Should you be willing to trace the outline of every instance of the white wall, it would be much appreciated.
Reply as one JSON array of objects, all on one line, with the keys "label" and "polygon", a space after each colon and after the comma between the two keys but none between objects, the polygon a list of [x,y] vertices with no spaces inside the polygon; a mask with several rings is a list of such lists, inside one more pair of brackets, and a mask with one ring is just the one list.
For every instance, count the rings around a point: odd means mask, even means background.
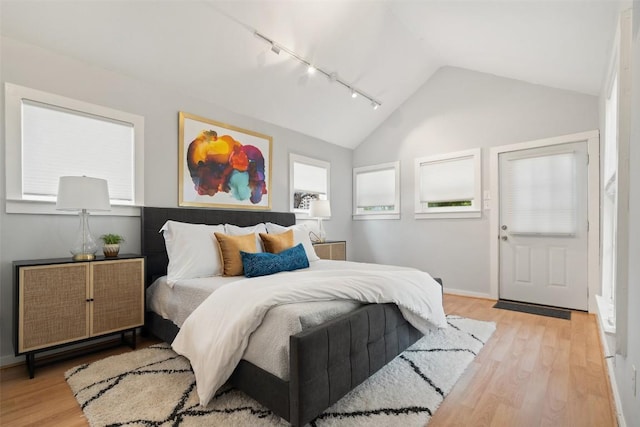
[{"label": "white wall", "polygon": [[[183,111],[273,136],[272,181],[272,210],[277,211],[288,211],[288,152],[293,152],[331,162],[332,219],[325,222],[328,238],[350,240],[350,216],[352,151],[299,133],[234,113],[215,104],[215,100],[204,100],[186,96],[171,87],[133,79],[127,76],[91,66],[86,63],[4,37],[1,44],[2,121],[4,130],[4,81],[73,98],[144,116],[145,120],[145,206],[176,207],[178,198],[178,111]],[[0,361],[3,365],[14,361],[12,339],[13,317],[13,288],[11,262],[15,260],[60,257],[69,256],[68,248],[72,245],[77,225],[77,217],[58,215],[34,215],[6,214],[5,205],[4,159],[5,153],[4,131],[1,133],[0,162],[3,172],[0,179],[0,233],[0,317]],[[94,236],[113,231],[124,235],[126,239],[122,251],[128,253],[140,252],[140,221],[138,217],[92,217],[91,225]]]},{"label": "white wall", "polygon": [[[636,384],[637,392],[633,396],[631,376],[633,366],[640,371],[640,265],[640,214],[640,30],[640,1],[635,0],[633,4],[634,39],[632,49],[632,82],[631,139],[629,160],[630,164],[629,221],[629,238],[628,309],[627,357],[616,355],[615,366],[615,375],[624,415],[628,427],[640,427],[640,384]],[[637,380],[640,381],[639,371]]]},{"label": "white wall", "polygon": [[458,290],[471,295],[488,295],[490,291],[489,276],[489,219],[485,212],[480,219],[445,219],[415,220],[413,214],[414,158],[479,147],[483,147],[483,190],[489,190],[488,147],[503,145],[590,130],[598,128],[598,97],[546,87],[453,67],[445,67],[440,70],[383,124],[358,146],[354,153],[354,167],[401,160],[401,220],[355,221],[352,230],[355,249],[355,260],[414,266],[444,279],[445,288]]}]

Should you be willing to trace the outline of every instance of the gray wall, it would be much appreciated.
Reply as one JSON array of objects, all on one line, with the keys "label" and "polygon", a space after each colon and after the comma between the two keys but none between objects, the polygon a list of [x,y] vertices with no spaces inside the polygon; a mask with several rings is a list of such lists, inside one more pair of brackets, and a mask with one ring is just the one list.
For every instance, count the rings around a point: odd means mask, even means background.
[{"label": "gray wall", "polygon": [[[293,152],[331,162],[331,175],[332,219],[325,222],[328,238],[350,240],[350,216],[352,151],[299,133],[234,113],[215,104],[215,100],[203,100],[185,96],[177,89],[150,82],[137,80],[29,45],[3,37],[1,48],[2,109],[4,109],[4,81],[144,116],[145,120],[145,206],[176,207],[178,197],[178,111],[184,111],[273,136],[272,181],[272,211],[288,211],[289,171],[288,153]],[[0,184],[0,199],[2,204],[0,214],[0,307],[1,313],[0,364],[14,362],[12,339],[13,315],[13,290],[11,264],[12,260],[60,257],[67,257],[77,229],[77,217],[62,215],[35,215],[7,214],[5,207],[5,178],[3,171]],[[128,239],[122,248],[122,252],[140,252],[140,230],[138,217],[103,216],[90,219],[94,236],[113,231],[122,234]],[[1,137],[0,162],[4,171],[5,144],[3,131]]]},{"label": "gray wall", "polygon": [[444,279],[445,288],[458,290],[471,295],[488,295],[490,291],[489,274],[489,219],[486,212],[478,219],[442,219],[414,220],[414,158],[479,147],[483,147],[483,190],[489,190],[489,147],[509,144],[589,130],[598,129],[598,97],[541,86],[458,68],[446,67],[440,70],[383,124],[358,146],[354,153],[354,167],[401,160],[401,220],[354,221],[352,233],[356,256],[355,260],[413,266]]},{"label": "gray wall", "polygon": [[[630,151],[630,172],[629,239],[628,310],[627,357],[616,355],[615,366],[615,376],[626,422],[629,427],[640,427],[640,384],[636,384],[637,391],[635,397],[632,392],[631,375],[633,366],[640,371],[640,30],[640,1],[636,0],[633,4],[634,38],[633,45],[632,74],[631,138]],[[636,376],[640,382],[640,372]]]}]

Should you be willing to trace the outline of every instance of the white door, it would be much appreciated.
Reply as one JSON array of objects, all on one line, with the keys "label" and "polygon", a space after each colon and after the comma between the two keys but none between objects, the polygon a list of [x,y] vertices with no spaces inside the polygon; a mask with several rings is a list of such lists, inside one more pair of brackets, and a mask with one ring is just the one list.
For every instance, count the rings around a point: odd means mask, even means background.
[{"label": "white door", "polygon": [[587,190],[588,186],[587,163],[587,141],[507,152],[499,154],[500,221],[500,257],[499,288],[500,298],[510,300],[583,310],[588,310],[588,241]]}]

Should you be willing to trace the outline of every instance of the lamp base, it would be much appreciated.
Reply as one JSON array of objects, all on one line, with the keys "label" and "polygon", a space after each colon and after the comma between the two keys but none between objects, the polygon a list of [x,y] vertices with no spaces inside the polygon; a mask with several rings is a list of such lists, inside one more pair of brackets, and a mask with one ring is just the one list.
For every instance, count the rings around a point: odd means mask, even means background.
[{"label": "lamp base", "polygon": [[323,221],[322,218],[318,218],[318,242],[321,243],[325,243],[326,241],[326,236],[323,225]]},{"label": "lamp base", "polygon": [[80,223],[76,242],[70,251],[73,256],[73,260],[78,261],[89,261],[95,259],[95,254],[98,248],[89,228],[89,214],[84,208],[79,214]]},{"label": "lamp base", "polygon": [[93,254],[76,254],[73,256],[73,260],[76,261],[90,261],[95,259],[95,255]]}]

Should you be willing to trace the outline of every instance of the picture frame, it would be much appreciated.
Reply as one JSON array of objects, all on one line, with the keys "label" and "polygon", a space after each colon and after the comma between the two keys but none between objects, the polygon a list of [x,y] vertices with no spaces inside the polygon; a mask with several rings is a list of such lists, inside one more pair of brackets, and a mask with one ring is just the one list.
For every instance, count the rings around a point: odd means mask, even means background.
[{"label": "picture frame", "polygon": [[179,115],[179,206],[227,208],[234,209],[271,210],[271,193],[272,137],[267,135],[233,126],[181,111]]}]

